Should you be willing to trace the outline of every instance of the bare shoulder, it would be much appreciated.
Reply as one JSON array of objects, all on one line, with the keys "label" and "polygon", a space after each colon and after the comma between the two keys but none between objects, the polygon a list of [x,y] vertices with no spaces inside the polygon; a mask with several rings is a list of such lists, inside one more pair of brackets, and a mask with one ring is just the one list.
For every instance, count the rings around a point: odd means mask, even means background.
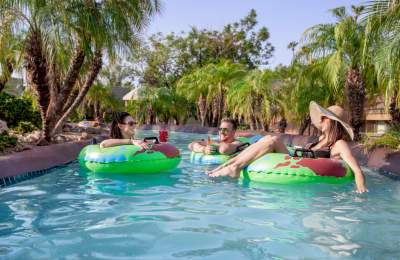
[{"label": "bare shoulder", "polygon": [[336,141],[334,145],[334,146],[343,147],[349,147],[347,142],[341,139],[341,140]]},{"label": "bare shoulder", "polygon": [[348,151],[350,149],[348,143],[346,141],[342,140],[337,140],[339,141],[336,141],[332,148],[332,150],[339,151],[339,152]]}]

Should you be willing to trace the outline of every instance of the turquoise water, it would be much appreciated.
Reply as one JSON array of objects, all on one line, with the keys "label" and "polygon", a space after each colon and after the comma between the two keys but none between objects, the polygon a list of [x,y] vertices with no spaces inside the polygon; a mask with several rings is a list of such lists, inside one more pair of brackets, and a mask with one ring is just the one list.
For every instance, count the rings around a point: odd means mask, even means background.
[{"label": "turquoise water", "polygon": [[359,196],[353,192],[353,185],[317,185],[295,186],[273,185],[257,187],[227,179],[210,179],[204,173],[204,167],[191,165],[188,160],[189,156],[186,146],[191,140],[206,137],[202,135],[170,133],[170,141],[178,146],[182,152],[183,159],[178,169],[168,174],[117,177],[101,176],[80,172],[76,162],[57,169],[46,175],[5,188],[0,190],[0,259],[7,259],[164,259],[398,259],[400,255],[400,182],[394,181],[370,171],[366,172],[369,194]]}]

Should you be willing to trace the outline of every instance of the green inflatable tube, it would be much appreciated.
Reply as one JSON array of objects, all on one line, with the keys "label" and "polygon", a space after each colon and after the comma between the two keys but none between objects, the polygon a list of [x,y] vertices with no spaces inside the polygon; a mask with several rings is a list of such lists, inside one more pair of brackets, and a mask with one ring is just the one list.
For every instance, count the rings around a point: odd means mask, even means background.
[{"label": "green inflatable tube", "polygon": [[350,182],[354,180],[354,174],[348,165],[342,161],[325,158],[314,158],[292,157],[287,154],[275,153],[271,153],[263,156],[253,162],[241,171],[241,176],[244,180],[248,180],[260,183],[291,184],[314,183],[329,183],[336,184]]},{"label": "green inflatable tube", "polygon": [[[191,154],[190,159],[191,163],[205,165],[217,165],[222,164],[229,160],[231,158],[237,155],[239,152],[236,153],[231,155],[219,154],[205,154],[201,153],[191,152]],[[236,139],[245,144],[249,144],[251,143],[249,138],[243,137],[237,137]]]},{"label": "green inflatable tube", "polygon": [[83,148],[78,156],[78,160],[81,167],[96,173],[123,174],[135,174],[158,173],[165,172],[176,168],[180,162],[181,158],[179,150],[175,147],[166,143],[162,143],[160,144],[153,144],[151,149],[146,150],[134,145],[124,145],[106,148],[102,148],[98,145],[89,145]]}]

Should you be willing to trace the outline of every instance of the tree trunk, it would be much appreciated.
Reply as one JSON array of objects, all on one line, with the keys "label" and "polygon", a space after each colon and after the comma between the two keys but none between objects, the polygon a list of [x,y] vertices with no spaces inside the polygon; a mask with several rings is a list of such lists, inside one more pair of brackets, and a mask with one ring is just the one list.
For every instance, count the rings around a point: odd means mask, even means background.
[{"label": "tree trunk", "polygon": [[389,106],[389,112],[392,118],[391,122],[390,123],[391,127],[397,130],[400,130],[400,110],[398,106],[397,105],[397,99],[398,93],[396,90],[393,96],[392,96],[390,105]]},{"label": "tree trunk", "polygon": [[12,59],[7,59],[6,62],[6,67],[8,71],[3,72],[3,76],[0,79],[0,93],[2,92],[5,87],[6,84],[9,80],[10,79],[13,72],[13,64],[11,60]]},{"label": "tree trunk", "polygon": [[287,126],[287,122],[285,118],[283,117],[279,122],[278,126],[279,128],[279,133],[285,133],[285,130]]},{"label": "tree trunk", "polygon": [[[299,130],[299,135],[304,135],[304,133],[307,128],[311,123],[311,118],[309,114],[308,115],[304,117],[301,123]],[[310,136],[310,133],[309,134]]]},{"label": "tree trunk", "polygon": [[206,97],[202,94],[201,94],[198,101],[198,106],[200,117],[200,119],[202,127],[204,127],[206,122],[207,106]]},{"label": "tree trunk", "polygon": [[82,68],[85,56],[83,51],[79,43],[75,47],[73,55],[65,78],[60,85],[61,80],[58,72],[56,66],[53,66],[51,72],[50,90],[51,95],[50,102],[47,112],[46,119],[46,123],[48,128],[53,129],[56,124],[63,114],[63,109],[77,81],[81,68]]},{"label": "tree trunk", "polygon": [[250,117],[250,130],[254,131],[255,129],[256,131],[256,118],[253,112],[252,114],[251,112]]},{"label": "tree trunk", "polygon": [[49,130],[46,126],[46,115],[50,100],[50,90],[48,80],[48,65],[45,53],[43,49],[43,43],[41,34],[40,30],[32,29],[28,33],[27,38],[25,42],[25,48],[24,52],[25,68],[27,73],[27,77],[29,85],[37,92],[38,102],[39,107],[42,120],[42,127],[44,139],[39,141],[38,145],[44,145],[48,144],[50,135]]},{"label": "tree trunk", "polygon": [[219,104],[220,94],[218,94],[213,98],[212,107],[212,112],[213,110],[212,117],[211,126],[214,127],[218,126],[219,110]]},{"label": "tree trunk", "polygon": [[97,49],[95,52],[94,56],[85,81],[82,88],[79,93],[77,97],[72,104],[57,122],[51,134],[53,135],[58,132],[58,129],[62,129],[62,127],[64,123],[72,112],[80,105],[93,83],[101,69],[102,65],[102,54],[101,49]]},{"label": "tree trunk", "polygon": [[345,86],[348,106],[350,110],[350,123],[354,131],[354,139],[359,141],[360,137],[360,132],[363,125],[363,121],[364,105],[366,91],[365,88],[365,82],[358,68],[348,70]]},{"label": "tree trunk", "polygon": [[265,120],[263,121],[262,130],[268,132],[269,130],[269,121],[267,120]]}]

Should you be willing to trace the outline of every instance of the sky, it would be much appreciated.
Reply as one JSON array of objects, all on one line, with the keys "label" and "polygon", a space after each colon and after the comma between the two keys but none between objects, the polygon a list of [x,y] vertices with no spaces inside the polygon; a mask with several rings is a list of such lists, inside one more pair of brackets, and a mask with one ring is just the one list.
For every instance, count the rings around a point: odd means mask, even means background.
[{"label": "sky", "polygon": [[252,8],[257,11],[258,28],[263,26],[267,27],[270,33],[270,41],[275,48],[274,55],[270,62],[271,67],[281,64],[286,65],[290,63],[292,56],[292,51],[287,48],[288,43],[292,41],[299,41],[303,32],[310,27],[320,23],[327,23],[336,21],[328,10],[345,5],[350,10],[350,5],[359,5],[365,1],[358,0],[212,0],[163,0],[161,13],[156,16],[149,25],[145,32],[145,35],[150,35],[154,33],[161,32],[165,34],[173,32],[189,31],[192,26],[202,29],[204,28],[221,30],[225,24],[235,22],[246,16]]}]

